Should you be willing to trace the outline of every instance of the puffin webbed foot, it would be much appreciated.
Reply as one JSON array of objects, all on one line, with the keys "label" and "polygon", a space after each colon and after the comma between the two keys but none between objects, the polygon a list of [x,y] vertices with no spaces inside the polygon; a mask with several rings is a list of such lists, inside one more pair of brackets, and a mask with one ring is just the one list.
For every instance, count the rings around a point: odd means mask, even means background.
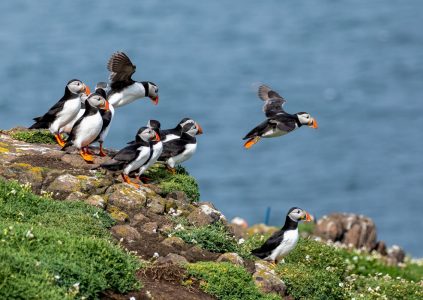
[{"label": "puffin webbed foot", "polygon": [[128,175],[122,173],[122,177],[125,183],[127,183],[137,188],[138,190],[140,187],[140,185],[131,181]]},{"label": "puffin webbed foot", "polygon": [[99,155],[100,157],[104,157],[108,155],[104,152],[103,145],[104,144],[100,143]]},{"label": "puffin webbed foot", "polygon": [[86,151],[86,149],[81,149],[80,154],[84,160],[88,163],[93,163],[94,161],[94,160],[93,156]]},{"label": "puffin webbed foot", "polygon": [[245,148],[248,149],[250,148],[259,141],[261,137],[257,136],[255,137],[254,137],[248,140],[244,145]]},{"label": "puffin webbed foot", "polygon": [[62,147],[64,147],[65,143],[65,142],[60,135],[61,134],[56,134],[54,135],[58,144]]}]

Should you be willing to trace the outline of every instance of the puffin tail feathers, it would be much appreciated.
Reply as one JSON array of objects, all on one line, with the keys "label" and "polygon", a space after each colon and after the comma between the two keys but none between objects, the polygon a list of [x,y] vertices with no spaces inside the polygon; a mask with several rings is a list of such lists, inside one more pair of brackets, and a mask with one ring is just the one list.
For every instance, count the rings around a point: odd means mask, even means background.
[{"label": "puffin tail feathers", "polygon": [[35,122],[34,124],[29,127],[29,129],[48,129],[50,125],[49,122],[44,121],[43,118],[44,117],[37,117],[33,119]]},{"label": "puffin tail feathers", "polygon": [[248,149],[250,148],[260,140],[260,137],[258,136],[251,138],[246,142],[245,142],[244,146],[247,150]]},{"label": "puffin tail feathers", "polygon": [[109,161],[100,165],[101,167],[111,171],[118,171],[123,169],[125,164],[125,162],[117,161],[112,159],[112,160]]}]

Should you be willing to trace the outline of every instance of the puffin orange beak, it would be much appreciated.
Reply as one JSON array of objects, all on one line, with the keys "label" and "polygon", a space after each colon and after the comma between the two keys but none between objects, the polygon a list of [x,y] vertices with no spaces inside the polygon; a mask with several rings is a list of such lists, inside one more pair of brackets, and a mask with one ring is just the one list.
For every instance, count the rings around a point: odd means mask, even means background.
[{"label": "puffin orange beak", "polygon": [[307,212],[306,211],[305,221],[308,222],[312,221],[313,219],[311,215]]},{"label": "puffin orange beak", "polygon": [[160,141],[161,140],[160,137],[157,133],[155,133],[156,137],[155,135],[155,141]]},{"label": "puffin orange beak", "polygon": [[109,111],[110,110],[109,103],[106,99],[103,109],[106,111]]},{"label": "puffin orange beak", "polygon": [[316,120],[313,118],[312,118],[308,125],[310,127],[316,129],[318,128],[318,124]]},{"label": "puffin orange beak", "polygon": [[203,134],[203,131],[201,126],[197,123],[195,123],[198,130],[197,133],[197,135]]},{"label": "puffin orange beak", "polygon": [[90,95],[91,92],[89,87],[86,85],[85,86],[85,90],[84,91],[86,95]]},{"label": "puffin orange beak", "polygon": [[154,97],[156,98],[151,98],[152,101],[154,105],[157,105],[159,101],[159,96]]}]

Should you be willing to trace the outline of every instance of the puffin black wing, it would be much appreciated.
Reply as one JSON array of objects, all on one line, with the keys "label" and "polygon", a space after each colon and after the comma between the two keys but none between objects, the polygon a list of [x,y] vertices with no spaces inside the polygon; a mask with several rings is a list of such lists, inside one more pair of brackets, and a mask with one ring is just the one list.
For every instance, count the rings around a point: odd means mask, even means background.
[{"label": "puffin black wing", "polygon": [[258,257],[263,259],[269,256],[275,248],[279,246],[282,240],[283,240],[284,232],[283,230],[278,230],[280,231],[275,232],[262,246],[256,249],[252,250],[252,254]]},{"label": "puffin black wing", "polygon": [[136,159],[138,155],[138,148],[142,146],[149,146],[142,143],[134,143],[120,150],[113,158],[115,160],[116,160],[124,162],[128,162],[132,161]]},{"label": "puffin black wing", "polygon": [[121,52],[114,52],[110,58],[107,65],[107,69],[111,72],[109,79],[111,83],[112,89],[117,83],[124,84],[126,83],[128,85],[134,82],[131,77],[135,72],[136,67],[125,53]]},{"label": "puffin black wing", "polygon": [[276,125],[277,124],[272,124],[271,125],[270,120],[265,120],[249,132],[246,135],[243,139],[244,140],[252,138],[257,136],[261,136],[268,128],[269,130],[269,126],[271,126],[275,127]]},{"label": "puffin black wing", "polygon": [[163,149],[162,154],[161,154],[159,159],[160,161],[164,161],[172,157],[176,156],[184,151],[186,146],[188,142],[186,140],[180,139],[176,139],[170,141],[163,144]]},{"label": "puffin black wing", "polygon": [[285,113],[285,112],[282,107],[286,102],[286,100],[275,91],[273,90],[269,87],[265,85],[261,85],[258,89],[258,94],[259,98],[265,102],[263,106],[263,111],[268,118],[274,117],[276,115]]},{"label": "puffin black wing", "polygon": [[30,129],[37,129],[48,128],[53,121],[55,120],[57,115],[63,108],[65,100],[66,99],[62,98],[55,104],[50,108],[48,112],[43,115],[44,116],[34,118],[35,123],[28,128]]}]

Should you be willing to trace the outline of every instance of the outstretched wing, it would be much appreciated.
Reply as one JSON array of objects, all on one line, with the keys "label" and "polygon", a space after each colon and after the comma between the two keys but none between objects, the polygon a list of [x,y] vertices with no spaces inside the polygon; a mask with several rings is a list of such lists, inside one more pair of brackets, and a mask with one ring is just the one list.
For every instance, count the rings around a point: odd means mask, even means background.
[{"label": "outstretched wing", "polygon": [[136,71],[136,67],[125,53],[121,52],[114,52],[110,58],[107,65],[107,69],[111,72],[109,76],[109,79],[112,84],[116,82],[124,82],[128,81],[132,82],[133,81],[131,77]]},{"label": "outstretched wing", "polygon": [[282,107],[283,107],[284,103],[286,103],[286,100],[275,91],[273,90],[269,87],[265,85],[261,85],[258,89],[258,95],[260,99],[261,99],[265,102],[263,106],[263,112],[265,113],[266,117],[270,118],[273,117],[278,114],[285,113],[285,112]]}]

